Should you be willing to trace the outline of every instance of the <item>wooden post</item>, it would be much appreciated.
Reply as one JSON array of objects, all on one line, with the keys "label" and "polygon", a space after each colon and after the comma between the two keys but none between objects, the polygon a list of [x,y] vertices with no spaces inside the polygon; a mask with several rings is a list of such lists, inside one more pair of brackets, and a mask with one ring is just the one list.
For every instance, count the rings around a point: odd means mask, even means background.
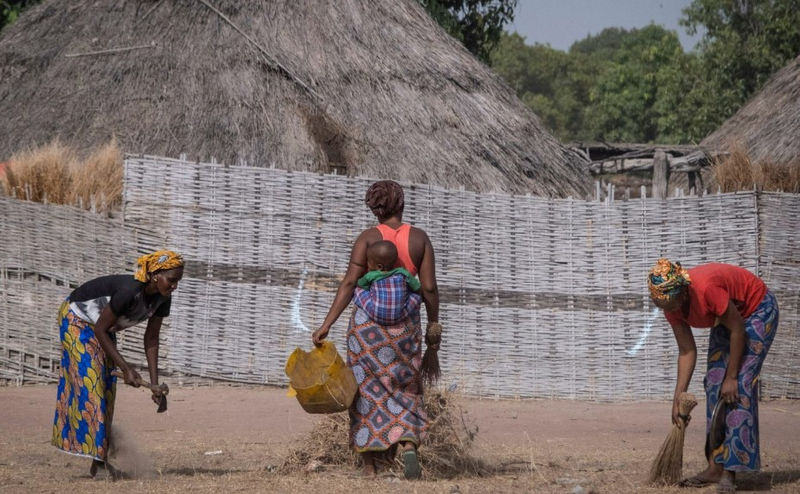
[{"label": "wooden post", "polygon": [[667,198],[669,175],[669,165],[665,151],[657,150],[654,156],[653,163],[652,197],[663,199]]}]

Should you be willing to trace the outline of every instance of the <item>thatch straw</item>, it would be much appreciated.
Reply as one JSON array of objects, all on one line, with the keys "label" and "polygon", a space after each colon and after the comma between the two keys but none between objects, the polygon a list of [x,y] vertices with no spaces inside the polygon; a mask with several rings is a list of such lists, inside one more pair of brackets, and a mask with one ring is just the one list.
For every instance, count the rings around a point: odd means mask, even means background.
[{"label": "thatch straw", "polygon": [[6,173],[2,179],[3,191],[8,195],[30,201],[73,205],[101,212],[108,212],[118,209],[121,203],[122,191],[122,154],[114,138],[84,160],[79,158],[77,151],[63,144],[57,139],[46,145],[39,148],[26,150],[16,154],[6,164]]},{"label": "thatch straw", "polygon": [[791,192],[800,192],[800,158],[791,163],[779,164],[775,162],[762,159],[761,161],[754,162],[743,144],[738,142],[732,144],[728,153],[717,160],[711,168],[712,175],[715,182],[723,192],[733,192],[743,190],[752,190],[754,186],[764,190]]},{"label": "thatch straw", "polygon": [[680,424],[675,424],[665,440],[651,466],[649,477],[649,482],[655,484],[664,484],[669,485],[674,484],[681,480],[682,474],[683,452],[685,430],[691,410],[698,404],[693,394],[683,392],[680,397],[679,413],[688,418],[682,420]]},{"label": "thatch straw", "polygon": [[800,89],[800,57],[797,57],[786,66],[774,74],[761,90],[719,128],[704,139],[701,143],[702,147],[723,152],[733,143],[741,143],[750,160],[756,163],[764,162],[783,167],[788,166],[796,168],[800,165],[800,118],[800,99],[797,94]]},{"label": "thatch straw", "polygon": [[[429,424],[426,437],[420,449],[420,460],[425,478],[430,480],[452,478],[456,476],[482,476],[497,472],[500,467],[492,466],[482,460],[471,455],[470,449],[477,433],[477,427],[467,424],[462,410],[455,402],[452,394],[426,389],[424,408],[428,416]],[[332,466],[344,466],[356,468],[360,458],[348,447],[349,419],[346,412],[327,416],[318,422],[299,447],[290,452],[280,469],[286,473],[301,471],[312,471]],[[379,470],[388,469],[397,472],[402,471],[402,466],[394,456],[395,451],[391,450],[380,461]]]},{"label": "thatch straw", "polygon": [[116,134],[124,152],[205,160],[286,169],[365,176],[479,191],[500,191],[563,197],[587,197],[592,183],[583,157],[560,144],[502,80],[435,23],[417,1],[375,2],[371,0],[308,1],[280,0],[178,0],[167,2],[118,1],[112,2],[45,0],[27,10],[0,34],[0,162],[23,147],[39,145],[57,136],[81,152],[94,149]]}]

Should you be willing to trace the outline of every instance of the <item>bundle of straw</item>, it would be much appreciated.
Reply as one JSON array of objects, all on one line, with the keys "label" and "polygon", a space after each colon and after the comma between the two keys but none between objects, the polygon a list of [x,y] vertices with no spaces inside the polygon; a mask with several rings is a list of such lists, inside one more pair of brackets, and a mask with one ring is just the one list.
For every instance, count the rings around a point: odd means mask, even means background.
[{"label": "bundle of straw", "polygon": [[685,430],[691,410],[698,404],[693,394],[684,392],[680,395],[679,410],[682,420],[675,424],[662,445],[651,467],[649,478],[649,483],[664,484],[675,484],[681,479],[682,473],[683,451]]},{"label": "bundle of straw", "polygon": [[440,365],[438,355],[438,346],[441,342],[442,330],[442,326],[437,322],[428,323],[425,339],[427,346],[422,359],[421,367],[422,379],[425,384],[432,385],[436,383],[440,376]]}]

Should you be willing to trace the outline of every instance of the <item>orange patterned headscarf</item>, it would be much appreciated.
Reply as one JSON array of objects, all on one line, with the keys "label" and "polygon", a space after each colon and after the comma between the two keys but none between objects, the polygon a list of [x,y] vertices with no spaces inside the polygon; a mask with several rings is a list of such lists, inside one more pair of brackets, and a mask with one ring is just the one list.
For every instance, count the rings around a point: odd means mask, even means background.
[{"label": "orange patterned headscarf", "polygon": [[663,301],[667,301],[680,293],[683,288],[691,284],[691,280],[687,271],[677,262],[672,264],[667,258],[660,258],[648,274],[648,285],[652,299]]},{"label": "orange patterned headscarf", "polygon": [[141,282],[146,282],[150,280],[151,274],[157,271],[182,267],[184,263],[181,255],[169,250],[160,250],[153,253],[141,256],[137,259],[138,269],[134,275],[135,279]]}]

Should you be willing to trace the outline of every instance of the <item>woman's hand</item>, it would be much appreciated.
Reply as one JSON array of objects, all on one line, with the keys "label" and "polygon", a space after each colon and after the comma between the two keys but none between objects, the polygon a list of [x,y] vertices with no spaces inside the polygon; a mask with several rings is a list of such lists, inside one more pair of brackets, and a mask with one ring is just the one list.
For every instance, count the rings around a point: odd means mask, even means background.
[{"label": "woman's hand", "polygon": [[331,327],[323,325],[318,329],[312,333],[312,341],[315,346],[321,346],[322,342],[328,335],[330,328]]},{"label": "woman's hand", "polygon": [[442,326],[437,322],[429,322],[426,329],[425,340],[426,344],[431,350],[438,351],[440,347],[442,335]]},{"label": "woman's hand", "polygon": [[729,404],[733,404],[738,403],[739,399],[738,388],[738,379],[726,377],[723,381],[722,386],[720,392],[720,399],[723,399],[725,403]]},{"label": "woman's hand", "polygon": [[673,400],[672,413],[672,423],[682,429],[685,426],[690,422],[692,416],[687,416],[685,422],[684,419],[680,414],[679,401],[677,398]]},{"label": "woman's hand", "polygon": [[141,386],[142,379],[138,372],[131,367],[126,367],[123,373],[123,378],[125,383],[129,385],[137,388]]}]

